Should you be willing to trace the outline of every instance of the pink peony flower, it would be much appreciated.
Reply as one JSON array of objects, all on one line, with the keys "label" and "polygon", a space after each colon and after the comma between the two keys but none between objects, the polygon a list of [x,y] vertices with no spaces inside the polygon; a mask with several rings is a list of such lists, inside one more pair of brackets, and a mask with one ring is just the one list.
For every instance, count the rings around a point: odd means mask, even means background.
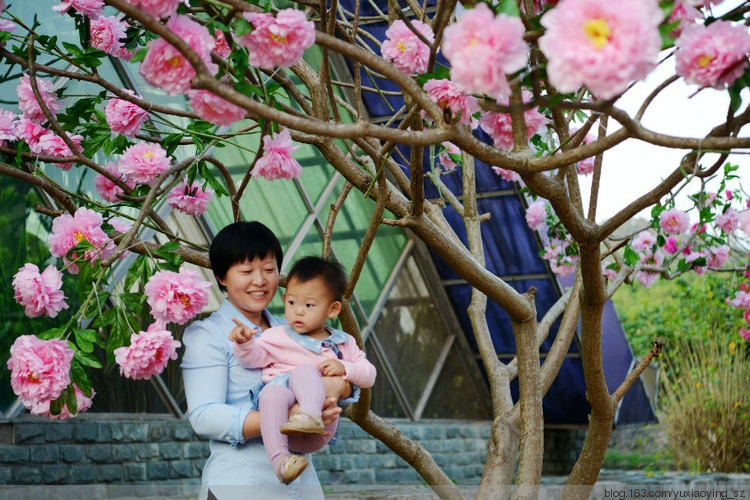
[{"label": "pink peony flower", "polygon": [[[99,173],[95,178],[95,186],[98,193],[104,200],[113,203],[121,202],[117,195],[124,193],[124,190],[109,178]],[[112,162],[109,162],[106,168],[107,171],[116,177],[121,177],[116,164]],[[136,186],[134,182],[126,182],[126,184],[132,188]]]},{"label": "pink peony flower", "polygon": [[59,339],[47,340],[41,340],[32,335],[22,335],[16,339],[10,349],[11,356],[7,363],[7,367],[11,372],[10,378],[13,391],[27,407],[44,400],[56,400],[70,383],[69,373],[71,360],[74,354],[73,350],[68,347],[68,343]]},{"label": "pink peony flower", "polygon": [[711,87],[720,89],[731,84],[744,73],[747,63],[747,57],[750,52],[750,34],[744,25],[733,25],[728,21],[716,21],[708,26],[695,24],[686,27],[675,43],[677,49],[675,53],[676,72],[685,79],[686,83],[696,84],[702,87]]},{"label": "pink peony flower", "polygon": [[23,139],[28,144],[31,151],[37,154],[41,154],[41,149],[38,144],[41,137],[51,131],[37,124],[25,117],[21,117],[17,123],[16,130],[19,139]]},{"label": "pink peony flower", "polygon": [[63,0],[60,5],[52,7],[53,10],[64,15],[71,7],[79,13],[90,18],[95,19],[101,15],[103,10],[103,0]]},{"label": "pink peony flower", "polygon": [[9,111],[0,109],[0,146],[4,147],[8,145],[8,141],[12,142],[18,140],[18,126],[17,115]]},{"label": "pink peony flower", "polygon": [[[454,83],[447,79],[430,79],[424,85],[424,90],[428,95],[440,108],[449,110],[454,117],[460,114],[460,118],[457,123],[461,125],[473,124],[474,120],[473,115],[480,111],[478,100],[474,97],[469,95],[465,95]],[[427,116],[423,111],[423,119]]]},{"label": "pink peony flower", "polygon": [[114,54],[124,46],[120,40],[126,37],[125,31],[128,25],[114,16],[100,17],[90,22],[90,30],[91,46],[101,50],[109,54]]},{"label": "pink peony flower", "polygon": [[[700,193],[694,196],[695,202],[696,200],[696,205],[700,208],[710,207],[718,196],[716,192],[707,192],[703,193]],[[701,203],[701,196],[703,201]]]},{"label": "pink peony flower", "polygon": [[750,340],[750,329],[746,329],[740,328],[739,333],[741,337],[747,341],[748,340]]},{"label": "pink peony flower", "polygon": [[617,271],[614,269],[606,267],[607,264],[603,263],[602,266],[602,272],[604,276],[610,283],[614,281],[616,279],[617,275]]},{"label": "pink peony flower", "polygon": [[[650,249],[642,256],[641,263],[642,265],[647,266],[658,267],[662,265],[664,261],[664,255],[659,249],[652,253]],[[636,277],[643,288],[650,288],[659,276],[659,273],[640,270],[636,273]]]},{"label": "pink peony flower", "polygon": [[91,389],[92,393],[91,398],[87,397],[74,383],[74,387],[77,404],[77,409],[75,413],[70,412],[66,404],[64,404],[59,414],[55,415],[50,413],[50,406],[51,400],[46,400],[34,403],[29,408],[30,413],[34,415],[45,416],[53,420],[64,420],[73,417],[89,409],[92,405],[92,400],[95,395],[95,391]]},{"label": "pink peony flower", "polygon": [[685,212],[675,208],[661,212],[660,227],[668,234],[673,235],[682,233],[688,230],[690,224],[689,215]]},{"label": "pink peony flower", "polygon": [[245,109],[230,102],[206,90],[191,90],[187,93],[190,98],[190,104],[201,119],[218,125],[229,126],[236,122],[244,119],[247,113]]},{"label": "pink peony flower", "polygon": [[154,318],[167,322],[174,322],[180,324],[184,324],[200,312],[208,304],[208,292],[205,290],[211,286],[211,282],[201,281],[199,274],[188,269],[183,266],[178,273],[163,270],[156,273],[150,278],[144,289],[148,303],[151,307]]},{"label": "pink peony flower", "polygon": [[169,17],[175,13],[181,0],[124,0],[127,2],[143,11],[147,14],[158,19]]},{"label": "pink peony flower", "polygon": [[685,27],[703,18],[703,14],[694,7],[680,0],[676,0],[671,14],[667,21],[667,24],[671,24],[677,21],[680,23],[673,31],[669,33],[669,37],[674,38],[678,38],[681,34]]},{"label": "pink peony flower", "polygon": [[181,345],[180,341],[174,340],[171,333],[158,323],[154,323],[148,327],[146,332],[135,333],[131,335],[130,346],[114,349],[115,359],[120,368],[121,375],[136,380],[149,378],[153,375],[159,374],[164,370],[170,359],[175,360],[178,356],[176,351]]},{"label": "pink peony flower", "polygon": [[[750,210],[746,209],[738,213],[739,219],[738,223],[739,229],[743,231],[745,234],[750,235]],[[750,200],[748,202],[750,205]]]},{"label": "pink peony flower", "polygon": [[[40,154],[46,155],[59,158],[71,157],[75,155],[70,149],[63,139],[49,129],[46,133],[39,137],[37,144]],[[81,146],[82,136],[77,134],[68,136],[78,150],[78,154],[84,150]],[[64,171],[69,170],[76,162],[67,162],[65,163],[55,163],[55,165]]]},{"label": "pink peony flower", "polygon": [[642,252],[651,249],[656,243],[656,237],[647,231],[642,231],[634,238],[631,244],[632,248],[637,251]]},{"label": "pink peony flower", "polygon": [[113,218],[108,221],[115,231],[124,234],[128,233],[132,229],[132,225],[118,218]]},{"label": "pink peony flower", "polygon": [[[133,138],[140,132],[141,125],[145,122],[148,117],[148,112],[139,106],[125,99],[110,98],[105,108],[105,118],[113,133],[127,136]],[[125,92],[133,96],[140,97],[130,90],[125,88]]]},{"label": "pink peony flower", "polygon": [[[511,151],[514,146],[512,128],[511,118],[509,114],[496,112],[487,112],[482,114],[479,121],[480,127],[492,137],[495,146],[506,151]],[[529,139],[542,130],[548,122],[548,119],[535,107],[524,112],[527,137]],[[523,93],[524,101],[528,102],[533,95],[524,89]],[[498,102],[507,106],[508,104],[508,98]]]},{"label": "pink peony flower", "polygon": [[214,191],[210,188],[202,185],[200,181],[195,180],[190,187],[187,183],[186,177],[183,184],[176,186],[169,192],[167,197],[169,205],[176,209],[189,215],[198,216],[206,212],[208,208],[207,205],[214,197]]},{"label": "pink peony flower", "polygon": [[537,200],[530,205],[526,210],[525,218],[528,225],[532,230],[540,231],[546,228],[547,204],[541,200]]},{"label": "pink peony flower", "polygon": [[121,156],[117,167],[119,172],[126,181],[144,184],[148,184],[160,175],[170,168],[171,162],[164,149],[159,144],[151,144],[144,142],[140,142],[136,144],[128,147]]},{"label": "pink peony flower", "polygon": [[[707,257],[707,252],[703,251],[694,251],[689,253],[685,259],[687,263],[693,263],[698,259]],[[703,275],[707,269],[706,265],[700,266],[693,264],[693,271],[698,275]]]},{"label": "pink peony flower", "polygon": [[731,234],[737,229],[739,228],[740,220],[740,215],[737,211],[730,207],[723,213],[716,216],[715,221],[716,226],[720,229],[727,234]]},{"label": "pink peony flower", "polygon": [[539,47],[548,59],[547,72],[551,84],[563,93],[574,92],[582,85],[586,85],[591,92],[605,99],[612,98],[625,90],[631,81],[642,79],[655,67],[662,44],[658,27],[664,17],[656,0],[632,0],[625,9],[622,4],[608,0],[566,0],[562,5],[546,12],[540,20],[547,32],[539,39]]},{"label": "pink peony flower", "polygon": [[674,237],[670,236],[671,237],[668,237],[665,244],[663,248],[667,253],[671,254],[675,254],[679,250],[677,241]]},{"label": "pink peony flower", "polygon": [[560,276],[567,276],[575,271],[576,265],[578,259],[578,255],[566,255],[566,250],[569,245],[569,241],[561,241],[553,238],[549,244],[544,247],[544,253],[541,257],[547,260],[553,273]]},{"label": "pink peony flower", "polygon": [[458,164],[452,159],[450,155],[460,155],[461,153],[458,147],[454,144],[448,141],[442,143],[443,150],[438,154],[438,159],[446,171],[451,171],[455,169]]},{"label": "pink peony flower", "polygon": [[451,80],[467,93],[483,93],[497,99],[510,96],[511,90],[505,75],[521,70],[528,62],[529,48],[523,37],[525,30],[520,19],[503,14],[495,16],[487,5],[480,3],[475,8],[464,11],[456,23],[450,24],[444,32],[443,52],[451,64]]},{"label": "pink peony flower", "polygon": [[231,50],[226,39],[224,32],[216,29],[215,45],[213,51],[216,54],[221,58],[226,59],[231,54]]},{"label": "pink peony flower", "polygon": [[244,12],[243,17],[255,27],[251,32],[235,38],[236,43],[248,49],[248,61],[250,65],[267,70],[271,70],[276,67],[289,67],[293,65],[302,57],[304,50],[312,46],[315,41],[315,28],[313,22],[307,20],[304,12],[291,8],[280,10],[275,18],[271,13],[252,13]]},{"label": "pink peony flower", "polygon": [[[430,52],[430,47],[415,34],[406,24],[403,20],[397,18],[385,32],[386,40],[382,42],[381,52],[384,59],[393,63],[394,67],[406,74],[427,72]],[[412,20],[411,24],[431,45],[434,41],[434,34],[430,25],[418,20]]]},{"label": "pink peony flower", "polygon": [[706,257],[708,267],[712,269],[719,269],[725,264],[729,257],[730,249],[728,245],[722,244],[723,245],[709,247]]},{"label": "pink peony flower", "polygon": [[291,136],[288,130],[285,129],[272,137],[268,134],[263,138],[264,150],[264,155],[257,161],[251,175],[256,178],[261,176],[268,180],[298,178],[302,172],[302,167],[291,155],[299,146],[293,146]]},{"label": "pink peony flower", "polygon": [[509,182],[516,182],[521,180],[520,176],[517,172],[507,169],[502,168],[497,166],[491,166],[494,172],[505,180]]},{"label": "pink peony flower", "polygon": [[736,308],[743,309],[746,311],[750,311],[750,293],[743,291],[735,291],[735,297],[731,300],[728,296],[725,301],[730,305]]},{"label": "pink peony flower", "polygon": [[[53,219],[52,232],[49,236],[50,251],[53,256],[63,258],[71,273],[77,273],[78,269],[75,264],[71,264],[67,257],[68,252],[79,243],[85,240],[96,248],[85,252],[83,258],[90,260],[95,260],[101,256],[105,258],[114,251],[115,245],[102,229],[102,217],[98,212],[85,208],[79,208],[74,215],[65,214]],[[74,253],[73,258],[79,258]]]},{"label": "pink peony flower", "polygon": [[[595,165],[595,157],[589,157],[579,161],[576,165],[577,173],[580,175],[589,175],[593,173]],[[586,134],[586,135],[581,143],[585,145],[595,141],[596,137],[592,134]],[[571,133],[575,133],[576,131],[572,129]]]},{"label": "pink peony flower", "polygon": [[14,298],[21,305],[25,307],[25,312],[28,317],[37,317],[45,314],[53,319],[61,310],[69,307],[65,301],[66,297],[61,289],[62,285],[62,273],[53,266],[49,266],[41,273],[36,265],[27,263],[15,274],[12,283],[15,293]]},{"label": "pink peony flower", "polygon": [[[147,83],[163,90],[169,95],[177,95],[186,93],[191,87],[191,81],[195,77],[196,72],[185,57],[164,39],[160,38],[147,42],[148,51],[139,68],[139,72]],[[211,54],[215,45],[215,41],[206,27],[201,25],[184,15],[174,15],[167,22],[165,26],[185,42],[201,59],[210,73],[215,75],[218,71],[218,66],[211,61]]]},{"label": "pink peony flower", "polygon": [[[19,107],[24,116],[35,123],[40,124],[47,120],[40,106],[35,97],[31,84],[30,77],[25,73],[20,79],[16,89],[19,101]],[[51,83],[40,78],[36,78],[37,86],[43,101],[54,118],[56,113],[64,107],[63,103],[57,100],[57,96]]]}]

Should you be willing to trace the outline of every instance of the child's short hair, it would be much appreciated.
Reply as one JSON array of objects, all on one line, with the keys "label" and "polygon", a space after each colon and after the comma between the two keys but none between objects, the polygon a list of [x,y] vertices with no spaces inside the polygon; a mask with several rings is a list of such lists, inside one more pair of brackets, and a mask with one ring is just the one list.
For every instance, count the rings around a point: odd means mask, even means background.
[{"label": "child's short hair", "polygon": [[336,262],[326,260],[319,257],[312,256],[298,259],[287,274],[287,283],[293,279],[298,281],[304,283],[316,278],[321,278],[331,293],[333,301],[341,301],[346,289],[348,278],[343,266]]},{"label": "child's short hair", "polygon": [[[270,255],[274,255],[279,271],[283,260],[283,252],[280,244],[274,233],[265,225],[256,221],[248,222],[244,221],[230,224],[221,229],[212,241],[209,252],[209,256],[213,273],[217,279],[225,279],[228,269],[234,265],[259,258],[263,259]],[[220,290],[224,291],[225,287],[219,283]]]}]

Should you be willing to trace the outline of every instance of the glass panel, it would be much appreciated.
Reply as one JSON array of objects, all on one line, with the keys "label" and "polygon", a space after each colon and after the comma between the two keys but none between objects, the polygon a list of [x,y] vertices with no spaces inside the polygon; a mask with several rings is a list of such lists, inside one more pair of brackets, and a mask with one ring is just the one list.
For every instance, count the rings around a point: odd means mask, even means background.
[{"label": "glass panel", "polygon": [[379,357],[375,354],[375,350],[372,346],[372,342],[368,341],[366,344],[368,361],[369,359],[376,368],[378,374],[376,382],[372,388],[371,393],[371,407],[373,411],[381,417],[390,418],[407,418],[407,415],[398,400],[395,392],[391,387],[385,375],[385,371]]},{"label": "glass panel", "polygon": [[387,358],[402,386],[410,405],[416,406],[421,398],[425,385],[442,350],[448,335],[440,314],[420,273],[414,257],[409,257],[404,269],[400,275],[374,327]]},{"label": "glass panel", "polygon": [[422,415],[422,419],[437,418],[473,420],[483,420],[491,418],[480,401],[480,397],[457,350],[458,346],[453,345],[433,391]]}]

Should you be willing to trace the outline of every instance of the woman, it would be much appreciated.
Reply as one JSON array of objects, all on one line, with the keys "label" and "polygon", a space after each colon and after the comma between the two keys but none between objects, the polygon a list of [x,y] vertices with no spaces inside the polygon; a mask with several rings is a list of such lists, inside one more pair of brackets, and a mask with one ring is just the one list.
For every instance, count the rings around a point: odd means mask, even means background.
[{"label": "woman", "polygon": [[[225,227],[216,235],[209,252],[212,269],[220,288],[228,294],[217,311],[204,320],[193,322],[182,335],[185,351],[181,365],[190,422],[197,434],[210,438],[210,455],[203,470],[200,498],[237,499],[257,498],[262,499],[324,499],[322,489],[312,465],[290,486],[280,485],[260,440],[260,419],[253,402],[261,387],[261,370],[241,368],[234,356],[232,343],[227,336],[235,326],[233,317],[253,328],[265,329],[284,323],[284,319],[271,316],[266,308],[276,294],[283,255],[279,242],[270,229],[258,222],[238,222]],[[341,411],[333,397],[329,398],[323,411],[324,424],[332,423]],[[324,382],[334,389],[328,392],[349,396],[346,382],[340,377],[328,377]],[[290,448],[300,453],[305,451],[290,438]],[[341,403],[355,401],[357,388],[353,397]]]}]

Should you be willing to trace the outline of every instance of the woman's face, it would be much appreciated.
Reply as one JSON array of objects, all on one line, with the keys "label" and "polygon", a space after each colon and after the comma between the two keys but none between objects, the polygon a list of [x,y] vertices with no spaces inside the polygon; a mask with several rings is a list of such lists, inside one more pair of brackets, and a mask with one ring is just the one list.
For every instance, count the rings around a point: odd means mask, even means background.
[{"label": "woman's face", "polygon": [[270,303],[277,291],[279,279],[279,272],[276,258],[272,253],[264,258],[257,257],[250,261],[234,264],[228,269],[225,278],[218,281],[227,288],[228,300],[250,320],[256,325],[260,324],[261,313]]}]

